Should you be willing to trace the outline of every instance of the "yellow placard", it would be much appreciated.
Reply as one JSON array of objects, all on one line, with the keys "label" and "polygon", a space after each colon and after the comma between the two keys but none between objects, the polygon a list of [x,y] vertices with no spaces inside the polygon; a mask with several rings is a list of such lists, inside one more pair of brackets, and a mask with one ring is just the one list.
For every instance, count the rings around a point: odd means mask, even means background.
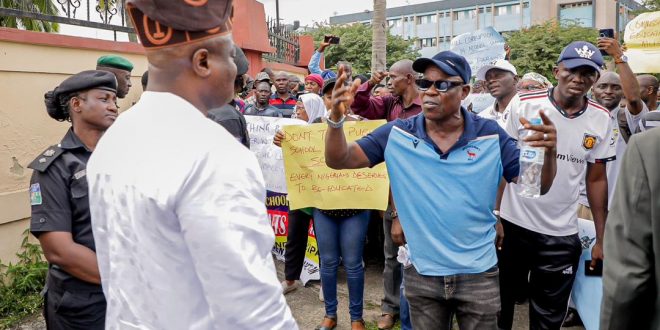
[{"label": "yellow placard", "polygon": [[[381,164],[373,168],[367,168],[355,170],[332,170],[325,163],[325,135],[327,128],[326,123],[300,126],[284,126],[285,139],[282,144],[282,148],[290,209],[297,209],[311,207],[327,210],[338,209],[364,209],[385,210],[388,202],[389,180],[385,165]],[[374,121],[348,122],[344,123],[344,132],[349,142],[359,139],[385,123],[383,120]]]},{"label": "yellow placard", "polygon": [[660,72],[660,61],[657,60],[660,58],[660,11],[641,14],[627,24],[624,35],[624,40],[627,50],[625,53],[628,59],[628,63],[634,73],[656,73]]}]

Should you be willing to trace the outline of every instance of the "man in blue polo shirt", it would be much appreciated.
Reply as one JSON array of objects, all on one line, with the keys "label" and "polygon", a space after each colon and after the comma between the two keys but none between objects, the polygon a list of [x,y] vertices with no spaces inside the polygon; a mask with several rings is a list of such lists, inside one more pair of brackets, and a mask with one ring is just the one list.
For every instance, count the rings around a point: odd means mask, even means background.
[{"label": "man in blue polo shirt", "polygon": [[[502,177],[510,182],[516,182],[519,171],[519,152],[515,143],[495,121],[478,117],[461,107],[461,100],[468,96],[471,71],[466,59],[450,51],[443,51],[431,58],[420,58],[413,63],[414,70],[425,75],[415,82],[421,92],[423,113],[407,119],[390,122],[354,143],[347,144],[342,128],[346,110],[342,103],[349,100],[357,85],[344,86],[345,75],[341,73],[333,92],[332,108],[328,124],[325,155],[327,165],[336,169],[360,168],[374,166],[384,161],[387,165],[393,195],[407,240],[412,265],[404,269],[405,294],[409,302],[413,327],[417,329],[451,329],[453,315],[457,315],[460,329],[496,329],[496,317],[500,304],[497,259],[494,242],[496,218],[492,212],[499,182]],[[542,176],[542,194],[549,190],[554,178],[556,163],[555,155],[556,137],[554,124],[542,115],[543,125],[531,126],[524,118],[520,121],[535,133],[525,139],[533,146],[544,147],[546,153]]]}]

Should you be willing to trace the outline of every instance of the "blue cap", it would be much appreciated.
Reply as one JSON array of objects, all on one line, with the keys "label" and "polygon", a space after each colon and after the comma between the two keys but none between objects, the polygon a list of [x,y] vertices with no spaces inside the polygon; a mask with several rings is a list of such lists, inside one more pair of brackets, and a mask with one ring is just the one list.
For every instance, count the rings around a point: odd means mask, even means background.
[{"label": "blue cap", "polygon": [[573,69],[580,66],[589,66],[598,71],[602,68],[604,61],[599,49],[591,43],[583,41],[577,41],[571,43],[563,49],[556,64],[563,63],[567,69]]},{"label": "blue cap", "polygon": [[337,78],[337,76],[333,71],[329,70],[325,70],[321,73],[321,77],[325,80],[336,78]]},{"label": "blue cap", "polygon": [[471,75],[472,75],[470,66],[466,59],[462,56],[451,51],[443,51],[430,58],[419,58],[413,62],[413,68],[416,72],[423,73],[429,65],[434,65],[447,74],[451,76],[460,76],[465,84],[469,83]]}]

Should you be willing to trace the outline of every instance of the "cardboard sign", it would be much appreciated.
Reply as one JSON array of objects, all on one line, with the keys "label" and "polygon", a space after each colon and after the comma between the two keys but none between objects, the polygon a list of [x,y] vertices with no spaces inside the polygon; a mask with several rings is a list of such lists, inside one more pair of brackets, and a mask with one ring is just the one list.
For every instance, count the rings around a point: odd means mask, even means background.
[{"label": "cardboard sign", "polygon": [[282,129],[283,125],[306,125],[307,123],[301,120],[296,119],[256,116],[245,116],[250,139],[250,149],[257,156],[264,178],[267,190],[282,193],[287,193],[283,159],[281,148],[273,144],[273,138],[277,131]]},{"label": "cardboard sign", "polygon": [[627,24],[624,35],[624,42],[627,48],[626,55],[628,59],[628,63],[634,73],[660,73],[660,44],[660,11],[641,14]]},{"label": "cardboard sign", "polygon": [[450,50],[465,57],[470,65],[473,77],[475,76],[479,69],[484,66],[492,63],[497,60],[505,58],[504,39],[492,26],[486,28],[477,30],[473,32],[462,34],[455,37],[451,40]]},{"label": "cardboard sign", "polygon": [[[290,205],[290,209],[298,209],[308,207],[313,207],[327,210],[338,209],[368,209],[383,210],[387,209],[389,182],[386,168],[383,163],[375,167],[355,170],[333,170],[326,165],[324,155],[327,124],[315,124],[303,126],[285,126],[284,131],[286,136],[282,146]],[[349,142],[359,139],[385,123],[383,120],[375,121],[348,122],[344,123],[344,132]]]}]

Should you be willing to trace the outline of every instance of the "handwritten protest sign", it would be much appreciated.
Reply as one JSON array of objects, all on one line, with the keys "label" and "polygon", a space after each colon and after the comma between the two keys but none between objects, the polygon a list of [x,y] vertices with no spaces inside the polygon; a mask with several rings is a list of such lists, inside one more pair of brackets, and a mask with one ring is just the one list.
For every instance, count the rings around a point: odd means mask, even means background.
[{"label": "handwritten protest sign", "polygon": [[[326,166],[324,157],[326,124],[315,124],[303,126],[284,126],[285,139],[282,145],[290,205],[291,209],[298,209],[308,207],[314,207],[322,209],[366,209],[385,210],[387,206],[389,181],[384,163],[376,167],[356,170],[333,170]],[[367,134],[386,122],[380,121],[346,122],[344,126],[344,131],[348,141],[353,141]]]},{"label": "handwritten protest sign", "polygon": [[599,329],[600,308],[603,294],[603,286],[601,277],[587,277],[585,274],[585,267],[584,262],[591,259],[591,251],[596,239],[595,225],[593,221],[582,219],[578,219],[578,229],[583,251],[580,258],[572,292],[572,297],[586,330],[595,330]]},{"label": "handwritten protest sign", "polygon": [[492,63],[497,60],[505,58],[504,39],[492,26],[486,28],[477,30],[473,32],[462,34],[455,37],[451,40],[450,50],[465,57],[470,65],[473,77],[481,67]]},{"label": "handwritten protest sign", "polygon": [[306,122],[297,119],[255,116],[245,116],[250,139],[250,149],[257,156],[264,178],[267,190],[276,192],[287,193],[282,153],[281,148],[273,145],[273,138],[276,132],[281,129],[283,125],[295,125],[306,124]]},{"label": "handwritten protest sign", "polygon": [[660,11],[641,14],[627,24],[624,35],[624,40],[627,50],[625,53],[628,59],[628,63],[634,73],[660,73],[660,45]]},{"label": "handwritten protest sign", "polygon": [[[288,202],[286,194],[279,193],[268,191],[267,196],[266,203],[268,215],[275,235],[275,243],[272,252],[278,260],[284,261],[286,244],[287,240],[289,219],[289,211]],[[310,223],[308,234],[306,253],[300,278],[304,285],[308,280],[320,280],[319,267],[319,257],[316,239],[313,227],[313,223]]]},{"label": "handwritten protest sign", "polygon": [[467,108],[471,103],[472,107],[471,110],[475,113],[479,113],[486,109],[494,104],[495,98],[488,93],[471,93],[460,103]]}]

